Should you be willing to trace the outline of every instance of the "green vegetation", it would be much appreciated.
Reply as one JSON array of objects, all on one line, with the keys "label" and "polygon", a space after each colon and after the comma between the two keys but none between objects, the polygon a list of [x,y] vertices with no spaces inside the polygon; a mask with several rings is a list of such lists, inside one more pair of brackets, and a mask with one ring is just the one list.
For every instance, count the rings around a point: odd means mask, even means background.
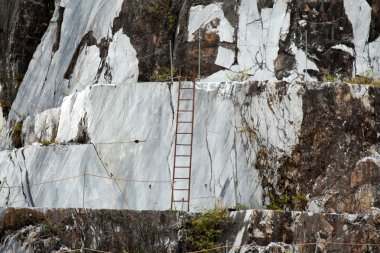
[{"label": "green vegetation", "polygon": [[[189,222],[189,227],[187,230],[187,242],[189,250],[199,250],[210,249],[215,248],[219,246],[217,242],[220,238],[223,232],[233,221],[228,217],[228,213],[225,209],[217,208],[217,209],[206,212],[199,216],[192,217]],[[219,251],[212,251],[207,252],[220,252]]]},{"label": "green vegetation", "polygon": [[32,217],[25,213],[21,213],[18,217],[19,218],[15,221],[15,225],[18,227],[22,227],[32,223]]},{"label": "green vegetation", "polygon": [[24,74],[19,72],[18,71],[15,75],[15,81],[18,88],[22,82],[24,78]]},{"label": "green vegetation", "polygon": [[292,204],[294,205],[294,209],[297,210],[306,210],[308,200],[305,194],[301,192],[298,192],[297,195],[291,197]]},{"label": "green vegetation", "polygon": [[250,208],[248,206],[240,203],[239,203],[234,207],[233,208],[233,209],[240,210],[247,210]]},{"label": "green vegetation", "polygon": [[176,16],[172,11],[171,4],[171,0],[156,0],[154,3],[153,9],[153,13],[157,15],[166,15],[167,24],[170,31],[176,28],[175,26],[176,22]]},{"label": "green vegetation", "polygon": [[149,76],[150,81],[167,81],[171,80],[171,69],[168,67],[163,66],[159,71],[155,72],[152,73],[150,77]]},{"label": "green vegetation", "polygon": [[244,68],[244,69],[237,72],[235,72],[232,74],[226,74],[227,78],[232,81],[240,82],[244,82],[244,81],[248,80],[249,76],[249,70],[248,68]]},{"label": "green vegetation", "polygon": [[288,195],[287,194],[281,195],[274,194],[270,193],[269,196],[270,200],[270,204],[266,207],[269,209],[274,210],[283,210],[284,208],[287,204],[290,199]]},{"label": "green vegetation", "polygon": [[168,25],[170,30],[174,29],[175,27],[176,22],[176,18],[173,14],[169,13],[167,17]]},{"label": "green vegetation", "polygon": [[58,231],[59,231],[60,225],[58,223],[51,221],[53,220],[47,219],[45,223],[43,225],[43,231],[46,233],[50,234],[57,235]]},{"label": "green vegetation", "polygon": [[355,84],[364,84],[369,85],[380,86],[380,79],[375,78],[370,76],[358,76],[348,79],[344,79],[343,81],[348,83]]},{"label": "green vegetation", "polygon": [[324,81],[329,82],[335,82],[340,81],[340,79],[334,75],[330,73],[330,74],[325,75],[324,77]]},{"label": "green vegetation", "polygon": [[302,211],[306,210],[308,200],[305,194],[301,192],[299,192],[295,195],[289,195],[288,193],[282,194],[284,195],[279,195],[271,193],[269,195],[270,200],[270,204],[266,207],[269,209],[274,210],[284,210],[284,208],[289,207],[289,209],[293,210]]},{"label": "green vegetation", "polygon": [[19,133],[23,132],[22,131],[22,122],[16,122],[13,127],[13,132],[14,134]]},{"label": "green vegetation", "polygon": [[335,82],[340,81],[352,84],[362,84],[369,85],[380,86],[380,77],[376,76],[374,72],[371,70],[369,70],[362,73],[361,74],[351,78],[344,78],[343,80],[331,73],[326,75],[325,74],[324,81],[331,82]]},{"label": "green vegetation", "polygon": [[27,238],[26,237],[25,233],[20,232],[18,236],[18,240],[23,241]]},{"label": "green vegetation", "polygon": [[48,146],[55,143],[55,140],[43,140],[42,143],[43,146]]},{"label": "green vegetation", "polygon": [[14,145],[16,148],[20,148],[22,145],[22,141],[21,137],[22,131],[22,126],[23,122],[21,121],[17,121],[13,126],[12,136],[12,140]]}]

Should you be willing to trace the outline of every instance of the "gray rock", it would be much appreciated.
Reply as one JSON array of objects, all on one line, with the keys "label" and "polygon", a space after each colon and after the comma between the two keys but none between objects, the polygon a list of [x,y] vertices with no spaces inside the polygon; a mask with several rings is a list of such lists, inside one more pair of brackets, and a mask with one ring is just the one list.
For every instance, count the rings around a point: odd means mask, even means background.
[{"label": "gray rock", "polygon": [[[187,214],[170,211],[145,211],[141,212],[126,210],[56,209],[3,209],[1,220],[3,232],[1,237],[0,250],[7,253],[42,252],[65,252],[65,250],[79,250],[83,247],[89,249],[114,252],[188,252],[200,249],[193,246],[194,240],[187,237],[182,241],[176,236],[181,226],[185,227],[188,234],[194,230],[191,220],[199,218],[200,214]],[[211,241],[217,246],[227,247],[230,252],[282,252],[290,251],[312,253],[316,251],[333,252],[344,252],[349,248],[350,252],[378,252],[379,235],[376,231],[378,224],[379,214],[378,210],[371,213],[360,215],[344,215],[324,213],[285,212],[262,210],[248,210],[227,213],[227,219],[223,219],[221,224],[221,234]],[[207,241],[211,238],[203,238]]]}]

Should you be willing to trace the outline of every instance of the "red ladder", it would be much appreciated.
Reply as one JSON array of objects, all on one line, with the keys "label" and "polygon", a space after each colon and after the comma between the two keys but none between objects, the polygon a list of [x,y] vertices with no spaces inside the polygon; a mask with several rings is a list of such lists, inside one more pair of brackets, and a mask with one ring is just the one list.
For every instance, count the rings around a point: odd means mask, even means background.
[{"label": "red ladder", "polygon": [[194,128],[194,114],[195,92],[195,80],[191,83],[182,84],[180,79],[179,81],[177,107],[176,128],[175,137],[174,158],[172,190],[171,199],[171,210],[185,210],[189,211],[190,207],[190,193],[191,179],[192,157],[193,132]]}]

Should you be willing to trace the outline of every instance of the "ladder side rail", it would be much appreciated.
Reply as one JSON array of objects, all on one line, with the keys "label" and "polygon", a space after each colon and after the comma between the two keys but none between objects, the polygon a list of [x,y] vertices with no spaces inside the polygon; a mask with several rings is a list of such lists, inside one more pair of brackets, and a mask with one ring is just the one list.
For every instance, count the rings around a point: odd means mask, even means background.
[{"label": "ladder side rail", "polygon": [[192,116],[191,133],[191,139],[190,144],[191,142],[190,151],[190,164],[189,173],[188,190],[189,188],[188,195],[188,212],[190,208],[190,200],[191,182],[192,162],[193,143],[194,121],[195,103],[195,80],[193,80],[193,95],[192,112]]},{"label": "ladder side rail", "polygon": [[178,113],[180,100],[179,101],[180,96],[181,82],[180,78],[178,82],[179,83],[178,90],[177,109],[176,125],[175,136],[174,155],[173,169],[173,173],[171,185],[172,189],[171,200],[171,210],[173,210],[174,204],[174,191],[175,185],[174,187],[175,181],[175,177],[176,159],[177,140],[178,124],[179,126],[178,121],[179,121],[178,117],[179,117]]}]

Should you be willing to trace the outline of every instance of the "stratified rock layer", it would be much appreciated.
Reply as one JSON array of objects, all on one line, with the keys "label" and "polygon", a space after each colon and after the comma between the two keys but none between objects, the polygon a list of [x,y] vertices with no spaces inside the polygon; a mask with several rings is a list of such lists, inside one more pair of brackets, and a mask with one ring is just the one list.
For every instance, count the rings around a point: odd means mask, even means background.
[{"label": "stratified rock layer", "polygon": [[[187,235],[193,228],[188,222],[191,217],[197,215],[171,211],[146,211],[142,212],[122,210],[57,209],[40,210],[36,209],[3,209],[0,219],[2,230],[0,248],[1,252],[9,253],[38,252],[66,252],[70,250],[91,249],[112,252],[187,252],[191,249]],[[372,253],[379,252],[380,237],[378,232],[379,222],[379,213],[356,215],[319,214],[296,212],[284,212],[261,210],[231,211],[228,216],[231,221],[215,244],[227,248],[231,252],[283,252],[290,251],[310,253],[319,252],[351,252],[355,253],[364,252]],[[220,252],[225,250],[221,247]]]}]

